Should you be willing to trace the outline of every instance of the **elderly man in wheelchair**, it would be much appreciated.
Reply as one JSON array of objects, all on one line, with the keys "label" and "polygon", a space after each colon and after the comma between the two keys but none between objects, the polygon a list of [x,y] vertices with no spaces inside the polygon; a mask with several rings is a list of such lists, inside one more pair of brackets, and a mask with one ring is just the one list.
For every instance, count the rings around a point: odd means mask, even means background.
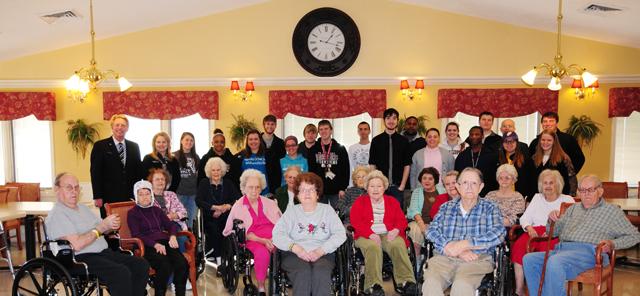
[{"label": "elderly man in wheelchair", "polygon": [[443,295],[443,290],[451,286],[450,295],[474,295],[486,274],[494,272],[494,260],[493,256],[496,246],[503,244],[506,231],[503,225],[501,212],[496,204],[478,196],[484,185],[481,172],[474,168],[465,168],[458,178],[456,186],[461,197],[443,204],[427,232],[426,238],[434,244],[436,254],[427,262],[427,269],[424,276],[425,283],[422,288],[423,295]]},{"label": "elderly man in wheelchair", "polygon": [[[78,204],[80,187],[76,177],[67,173],[61,173],[55,177],[54,188],[58,200],[45,221],[45,235],[47,239],[42,248],[43,257],[33,259],[24,264],[17,274],[13,287],[13,295],[33,294],[38,295],[89,295],[96,290],[101,294],[100,285],[106,285],[110,295],[145,295],[148,277],[149,265],[144,259],[120,253],[109,249],[103,234],[111,232],[119,228],[121,219],[115,214],[101,220],[84,205]],[[88,291],[81,292],[80,288]]]}]

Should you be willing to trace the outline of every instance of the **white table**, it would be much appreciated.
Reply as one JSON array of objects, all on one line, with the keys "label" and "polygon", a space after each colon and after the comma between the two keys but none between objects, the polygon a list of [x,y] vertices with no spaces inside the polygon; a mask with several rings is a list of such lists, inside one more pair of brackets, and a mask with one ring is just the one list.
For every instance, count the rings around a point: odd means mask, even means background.
[{"label": "white table", "polygon": [[21,212],[25,213],[24,219],[25,231],[25,241],[26,257],[27,261],[31,259],[35,258],[36,248],[35,240],[36,242],[34,224],[37,219],[37,216],[46,216],[56,203],[54,202],[40,202],[9,202],[9,203],[0,205],[0,211],[5,210],[11,212]]},{"label": "white table", "polygon": [[619,199],[606,199],[607,202],[613,204],[617,205],[624,211],[640,211],[640,199],[634,198],[621,198]]}]

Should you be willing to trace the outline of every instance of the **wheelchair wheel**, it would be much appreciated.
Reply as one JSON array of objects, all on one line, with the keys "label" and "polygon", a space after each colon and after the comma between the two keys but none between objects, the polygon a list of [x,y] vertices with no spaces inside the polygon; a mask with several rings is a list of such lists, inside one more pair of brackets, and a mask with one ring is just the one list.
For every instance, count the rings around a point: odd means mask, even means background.
[{"label": "wheelchair wheel", "polygon": [[334,277],[334,295],[341,296],[347,296],[349,288],[349,278],[348,274],[350,269],[350,266],[346,250],[347,248],[345,244],[344,244],[336,250],[336,265]]},{"label": "wheelchair wheel", "polygon": [[235,234],[231,234],[225,238],[225,242],[223,250],[223,254],[221,257],[221,264],[218,268],[222,269],[221,270],[223,284],[224,286],[230,294],[234,294],[238,286],[239,278],[239,266],[238,262],[239,256],[237,240]]},{"label": "wheelchair wheel", "polygon": [[271,296],[280,295],[282,288],[280,285],[280,276],[279,255],[277,250],[271,255],[270,262],[268,273],[268,295]]},{"label": "wheelchair wheel", "polygon": [[198,277],[204,272],[206,264],[205,259],[205,246],[204,227],[200,209],[198,209],[196,216],[196,221],[193,228],[193,233],[196,238],[196,277]]},{"label": "wheelchair wheel", "polygon": [[25,295],[70,295],[74,296],[78,295],[76,287],[68,271],[61,265],[57,262],[51,259],[42,257],[33,259],[29,261],[20,268],[16,274],[13,284],[12,291],[12,296]]}]

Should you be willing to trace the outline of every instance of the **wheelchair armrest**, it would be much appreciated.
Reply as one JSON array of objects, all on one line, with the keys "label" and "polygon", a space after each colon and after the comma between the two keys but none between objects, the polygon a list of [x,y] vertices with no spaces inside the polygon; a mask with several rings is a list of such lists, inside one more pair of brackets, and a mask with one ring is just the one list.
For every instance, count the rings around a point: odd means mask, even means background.
[{"label": "wheelchair armrest", "polygon": [[511,243],[515,242],[515,241],[517,237],[517,233],[515,232],[519,232],[524,230],[520,224],[515,224],[510,227],[508,235],[508,238]]},{"label": "wheelchair armrest", "polygon": [[242,220],[238,219],[234,219],[233,221],[233,225],[234,227],[240,225],[244,223]]},{"label": "wheelchair armrest", "polygon": [[355,228],[351,225],[348,225],[346,229],[348,232],[353,233],[355,232]]},{"label": "wheelchair armrest", "polygon": [[[532,243],[539,242],[545,242],[550,238],[547,236],[538,236],[540,237],[530,238],[527,242],[526,249],[526,253],[534,252],[533,251]],[[556,237],[555,237],[551,239],[558,238]]]},{"label": "wheelchair armrest", "polygon": [[133,251],[136,256],[140,257],[144,257],[145,252],[144,251],[144,245],[142,241],[138,238],[121,238],[120,240],[120,244],[123,249],[125,249]]}]

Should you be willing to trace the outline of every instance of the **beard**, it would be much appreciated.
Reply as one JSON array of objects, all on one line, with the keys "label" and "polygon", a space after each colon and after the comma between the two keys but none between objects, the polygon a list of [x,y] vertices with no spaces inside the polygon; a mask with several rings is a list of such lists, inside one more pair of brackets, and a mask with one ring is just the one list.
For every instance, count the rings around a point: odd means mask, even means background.
[{"label": "beard", "polygon": [[406,136],[413,137],[417,135],[417,130],[404,130],[403,133]]}]

